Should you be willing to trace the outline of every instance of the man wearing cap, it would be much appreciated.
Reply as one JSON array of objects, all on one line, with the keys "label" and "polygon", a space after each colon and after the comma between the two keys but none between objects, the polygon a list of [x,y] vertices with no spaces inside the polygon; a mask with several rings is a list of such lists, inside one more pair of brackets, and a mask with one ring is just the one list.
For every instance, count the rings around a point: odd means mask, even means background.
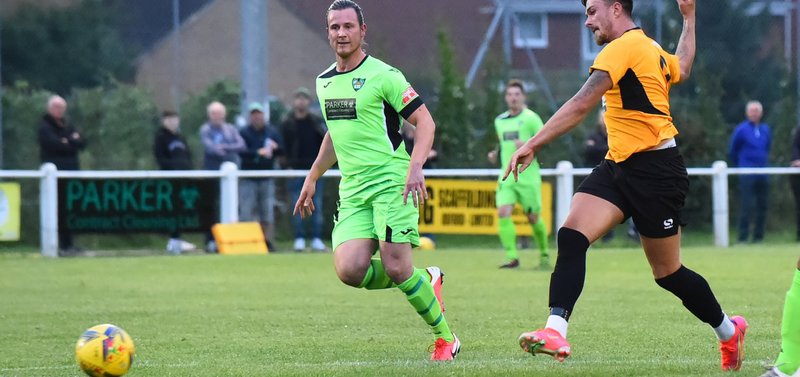
[{"label": "man wearing cap", "polygon": [[[275,166],[275,158],[282,153],[282,137],[272,125],[268,124],[263,107],[260,103],[254,102],[249,105],[249,124],[240,130],[240,134],[244,141],[246,148],[240,153],[242,170],[273,170]],[[274,209],[275,189],[273,180],[269,178],[244,178],[239,180],[240,208],[240,221],[257,221],[261,224],[269,249],[274,251],[274,247],[271,241],[274,231]]]},{"label": "man wearing cap", "polygon": [[[300,87],[295,91],[291,111],[282,125],[283,138],[285,142],[285,153],[287,169],[293,169],[306,170],[310,169],[318,153],[327,129],[322,119],[309,111],[311,96],[307,88]],[[322,241],[321,236],[323,222],[322,215],[322,206],[324,187],[324,179],[319,179],[316,184],[316,190],[317,194],[313,199],[316,210],[310,217],[312,241],[311,246],[313,251],[327,251],[326,247]],[[306,246],[306,238],[305,223],[299,214],[292,217],[292,222],[295,236],[294,251],[303,251]],[[288,189],[292,203],[297,201],[304,182],[303,178],[290,179]]]}]

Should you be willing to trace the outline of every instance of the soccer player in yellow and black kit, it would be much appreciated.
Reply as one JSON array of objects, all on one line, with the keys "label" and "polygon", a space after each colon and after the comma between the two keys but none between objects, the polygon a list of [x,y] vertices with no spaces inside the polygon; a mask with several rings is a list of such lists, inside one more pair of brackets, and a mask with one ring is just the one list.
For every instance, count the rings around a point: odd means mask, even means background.
[{"label": "soccer player in yellow and black kit", "polygon": [[515,178],[531,164],[535,155],[544,145],[578,125],[603,98],[608,135],[609,151],[605,159],[582,183],[573,197],[569,214],[557,235],[558,254],[550,285],[550,313],[545,328],[521,334],[518,341],[525,352],[548,354],[561,361],[570,355],[570,345],[566,340],[568,319],[583,288],[586,270],[586,253],[589,245],[616,225],[631,217],[640,231],[641,242],[657,284],[677,296],[692,314],[712,327],[719,339],[723,370],[737,370],[741,367],[747,323],[742,317],[727,318],[704,277],[680,264],[680,226],[684,225],[681,214],[689,183],[685,167],[674,138],[678,133],[670,115],[669,92],[672,85],[688,79],[695,54],[695,0],[676,0],[683,18],[683,27],[675,55],[667,53],[634,24],[631,16],[633,0],[581,0],[586,9],[586,27],[593,32],[598,45],[606,44],[591,67],[589,77],[578,93],[561,107],[537,134],[517,150],[506,169],[506,178],[512,171]]}]

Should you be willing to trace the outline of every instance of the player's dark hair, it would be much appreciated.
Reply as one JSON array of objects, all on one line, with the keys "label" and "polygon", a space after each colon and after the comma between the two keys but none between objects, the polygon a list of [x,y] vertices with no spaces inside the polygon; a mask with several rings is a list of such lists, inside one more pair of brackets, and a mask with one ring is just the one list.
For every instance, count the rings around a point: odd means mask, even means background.
[{"label": "player's dark hair", "polygon": [[525,87],[524,89],[524,84],[521,80],[517,79],[510,79],[506,84],[506,91],[510,88],[515,87],[519,88],[523,95],[526,94]]},{"label": "player's dark hair", "polygon": [[[628,16],[632,16],[633,6],[633,0],[604,0],[608,5],[612,4],[616,2],[620,3],[623,8],[623,9],[627,14]],[[584,7],[586,6],[587,0],[581,0],[581,2]]]},{"label": "player's dark hair", "polygon": [[166,110],[162,112],[161,117],[164,118],[178,116],[178,114],[174,111],[170,110]]},{"label": "player's dark hair", "polygon": [[326,16],[326,25],[327,23],[327,17],[331,11],[348,9],[352,9],[356,12],[358,20],[360,26],[364,25],[364,19],[363,12],[360,6],[355,2],[351,0],[335,0],[329,7]]}]

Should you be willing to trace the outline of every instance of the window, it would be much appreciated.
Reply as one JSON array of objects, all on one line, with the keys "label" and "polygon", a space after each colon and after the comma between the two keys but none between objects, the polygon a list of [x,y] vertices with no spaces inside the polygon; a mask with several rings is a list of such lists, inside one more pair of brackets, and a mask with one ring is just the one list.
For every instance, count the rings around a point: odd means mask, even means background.
[{"label": "window", "polygon": [[588,68],[593,62],[596,57],[604,46],[598,46],[595,41],[593,33],[581,23],[581,27],[583,31],[581,41],[581,48],[582,66],[585,72]]},{"label": "window", "polygon": [[544,48],[548,47],[548,28],[547,15],[544,13],[515,13],[516,19],[514,30],[514,46],[517,48]]}]

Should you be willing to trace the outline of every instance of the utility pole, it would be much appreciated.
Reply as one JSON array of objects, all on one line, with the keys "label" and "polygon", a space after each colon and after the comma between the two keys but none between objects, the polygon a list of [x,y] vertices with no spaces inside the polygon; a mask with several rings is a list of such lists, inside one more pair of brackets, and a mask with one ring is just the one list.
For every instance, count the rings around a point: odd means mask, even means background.
[{"label": "utility pole", "polygon": [[797,118],[794,122],[800,122],[800,0],[795,0],[794,9],[794,25],[796,34],[795,37],[795,47],[794,51],[795,55],[795,69],[794,73],[796,77],[797,81],[795,84],[797,92],[797,98],[795,98],[795,110],[797,114]]},{"label": "utility pole", "polygon": [[3,122],[3,104],[2,106],[3,98],[2,71],[2,46],[1,42],[2,38],[2,17],[0,17],[0,169],[4,169],[4,161],[3,154],[4,148],[3,129],[4,131]]},{"label": "utility pole", "polygon": [[268,93],[268,44],[267,21],[268,15],[267,10],[269,0],[241,0],[241,88],[240,107],[242,116],[246,116],[247,108],[250,103],[255,102],[267,105]]},{"label": "utility pole", "polygon": [[660,44],[662,44],[663,31],[664,4],[662,0],[656,0],[655,7],[656,5],[655,17],[656,17],[655,21],[656,27],[656,41]]},{"label": "utility pole", "polygon": [[181,89],[180,84],[182,81],[181,58],[181,46],[180,23],[180,0],[172,0],[173,48],[173,69],[171,83],[171,93],[175,111],[180,115],[181,100]]}]

